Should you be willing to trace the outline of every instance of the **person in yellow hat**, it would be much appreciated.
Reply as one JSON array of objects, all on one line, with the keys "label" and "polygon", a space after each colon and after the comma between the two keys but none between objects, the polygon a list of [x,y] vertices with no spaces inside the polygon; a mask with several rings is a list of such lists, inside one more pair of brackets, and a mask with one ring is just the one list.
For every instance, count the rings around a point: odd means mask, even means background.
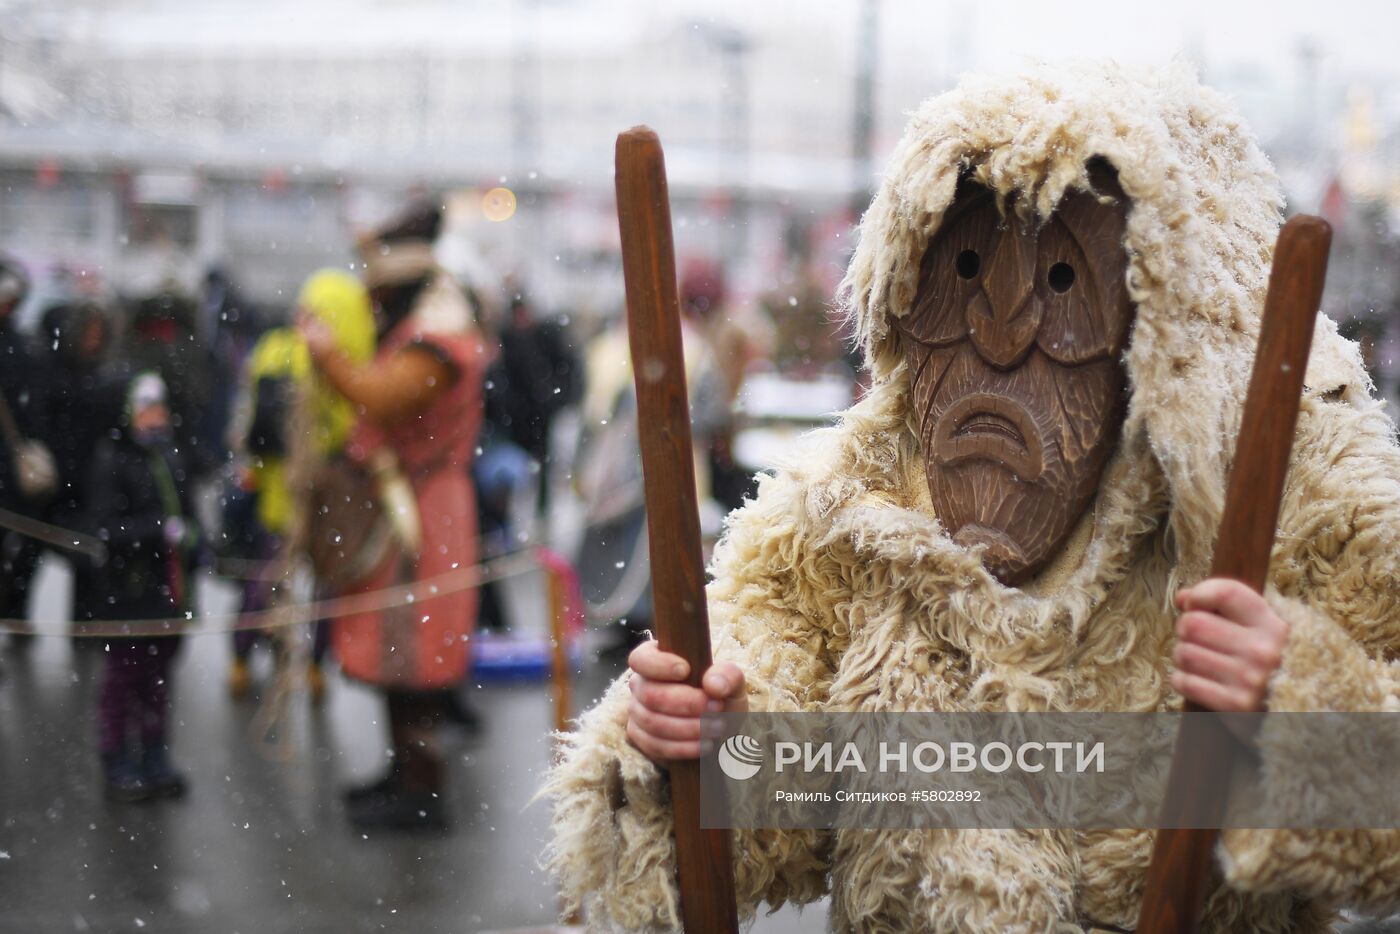
[{"label": "person in yellow hat", "polygon": [[[328,458],[342,450],[356,422],[355,407],[314,371],[307,345],[294,327],[286,326],[267,331],[253,348],[246,363],[233,447],[247,458],[240,484],[254,497],[257,528],[253,552],[269,563],[280,551],[282,540],[293,522],[297,500],[288,481],[288,461],[295,444],[306,442],[316,458]],[[294,316],[309,315],[324,323],[340,351],[355,362],[368,362],[375,353],[376,331],[368,294],[358,278],[338,269],[322,269],[308,277],[298,297]],[[230,693],[235,697],[245,696],[251,685],[249,658],[259,633],[256,629],[241,629],[234,633],[234,656],[229,678]],[[307,683],[315,700],[321,697],[325,686],[320,664],[327,644],[324,622],[317,622]],[[266,608],[271,582],[264,575],[245,584],[242,613],[249,614]],[[310,393],[305,428],[310,438],[295,438],[293,428],[297,396],[303,388]]]}]

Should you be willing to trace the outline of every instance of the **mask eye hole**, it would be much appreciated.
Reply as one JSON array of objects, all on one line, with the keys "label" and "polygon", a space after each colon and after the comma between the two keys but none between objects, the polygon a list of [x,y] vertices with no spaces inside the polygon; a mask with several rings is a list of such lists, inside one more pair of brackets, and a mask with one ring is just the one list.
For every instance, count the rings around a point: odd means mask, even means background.
[{"label": "mask eye hole", "polygon": [[1048,283],[1053,290],[1058,293],[1064,293],[1072,287],[1076,278],[1076,274],[1072,266],[1063,262],[1058,262],[1051,267],[1048,274]]},{"label": "mask eye hole", "polygon": [[967,249],[959,253],[955,262],[955,266],[958,276],[965,280],[970,280],[976,277],[980,269],[980,256],[975,250]]}]

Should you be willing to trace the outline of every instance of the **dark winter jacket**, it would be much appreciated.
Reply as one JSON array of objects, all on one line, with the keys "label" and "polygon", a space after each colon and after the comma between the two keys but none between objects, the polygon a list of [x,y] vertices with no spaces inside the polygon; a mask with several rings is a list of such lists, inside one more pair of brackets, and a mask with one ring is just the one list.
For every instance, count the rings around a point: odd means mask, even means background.
[{"label": "dark winter jacket", "polygon": [[175,438],[179,449],[184,452],[191,477],[214,470],[221,462],[220,451],[208,449],[201,439],[201,429],[215,385],[206,349],[196,333],[193,304],[181,296],[161,294],[138,303],[133,313],[132,324],[123,356],[131,374],[149,370],[160,374],[168,389],[168,405]]},{"label": "dark winter jacket", "polygon": [[85,507],[87,470],[100,440],[114,437],[120,425],[126,375],[102,365],[101,351],[92,358],[84,357],[79,346],[85,329],[94,322],[107,326],[96,307],[85,305],[65,305],[53,307],[44,315],[42,360],[49,379],[42,438],[53,454],[60,483],[49,509],[50,521],[62,527],[76,528],[90,524]]},{"label": "dark winter jacket", "polygon": [[[49,377],[40,363],[39,354],[33,340],[0,322],[0,393],[11,411],[20,433],[26,438],[41,440],[49,390]],[[31,515],[38,515],[42,504],[33,503],[21,494],[17,486],[14,464],[14,455],[4,434],[0,431],[0,508]]]},{"label": "dark winter jacket", "polygon": [[488,376],[487,417],[491,423],[504,429],[513,442],[537,458],[543,458],[547,452],[550,422],[559,410],[577,401],[582,386],[580,361],[570,344],[566,328],[560,321],[545,321],[521,327],[507,327],[500,336],[502,351]]},{"label": "dark winter jacket", "polygon": [[[184,491],[187,485],[185,464],[170,445],[146,448],[122,432],[117,439],[107,439],[98,444],[87,478],[87,499],[95,533],[108,545],[107,559],[97,570],[97,580],[102,596],[93,612],[99,620],[172,618],[192,606],[188,577],[197,539],[192,511]],[[169,544],[166,526],[175,517],[186,527],[182,540],[176,545]]]}]

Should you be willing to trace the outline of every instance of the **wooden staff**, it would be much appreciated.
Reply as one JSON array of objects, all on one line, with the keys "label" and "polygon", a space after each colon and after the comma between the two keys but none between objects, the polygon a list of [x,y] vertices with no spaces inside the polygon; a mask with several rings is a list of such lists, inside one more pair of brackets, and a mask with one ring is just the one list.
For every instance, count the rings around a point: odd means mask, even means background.
[{"label": "wooden staff", "polygon": [[[1315,320],[1321,300],[1332,233],[1329,223],[1316,216],[1298,215],[1284,225],[1277,241],[1256,353],[1210,575],[1234,579],[1264,592]],[[1141,934],[1182,934],[1198,930],[1205,898],[1214,884],[1212,852],[1219,834],[1218,829],[1179,829],[1183,821],[1199,824],[1198,815],[1211,814],[1208,824],[1219,824],[1231,776],[1220,767],[1231,762],[1233,738],[1216,718],[1185,717],[1181,726],[1169,776],[1167,797],[1149,871],[1137,931]],[[1204,713],[1204,708],[1188,702],[1187,713]]]},{"label": "wooden staff", "polygon": [[[689,665],[689,684],[697,687],[712,662],[704,587],[704,575],[668,192],[662,148],[654,131],[641,125],[618,135],[616,146],[616,190],[627,304],[627,318],[636,391],[638,429],[643,468],[655,626],[660,649],[682,656]],[[682,918],[687,933],[738,931],[729,832],[700,828],[700,777],[698,760],[674,761],[669,768]]]}]

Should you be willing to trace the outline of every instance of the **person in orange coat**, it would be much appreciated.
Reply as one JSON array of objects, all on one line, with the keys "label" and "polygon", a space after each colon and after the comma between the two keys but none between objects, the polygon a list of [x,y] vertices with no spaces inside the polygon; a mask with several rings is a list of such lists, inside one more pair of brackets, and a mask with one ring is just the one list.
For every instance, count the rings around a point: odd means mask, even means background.
[{"label": "person in orange coat", "polygon": [[[441,226],[441,208],[419,207],[364,241],[365,278],[374,304],[380,338],[374,361],[358,365],[338,350],[326,327],[310,317],[299,323],[317,369],[361,414],[347,450],[352,458],[373,466],[381,478],[387,469],[412,491],[408,559],[384,566],[351,592],[365,592],[431,579],[477,561],[477,518],[468,469],[482,420],[482,382],[488,356],[465,297],[456,282],[434,261],[432,244]],[[332,640],[344,673],[386,692],[394,759],[383,780],[348,793],[351,820],[361,827],[444,827],[445,763],[435,739],[445,691],[465,678],[469,663],[468,640],[476,624],[477,594],[470,587],[385,610],[351,614],[335,619]]]}]

